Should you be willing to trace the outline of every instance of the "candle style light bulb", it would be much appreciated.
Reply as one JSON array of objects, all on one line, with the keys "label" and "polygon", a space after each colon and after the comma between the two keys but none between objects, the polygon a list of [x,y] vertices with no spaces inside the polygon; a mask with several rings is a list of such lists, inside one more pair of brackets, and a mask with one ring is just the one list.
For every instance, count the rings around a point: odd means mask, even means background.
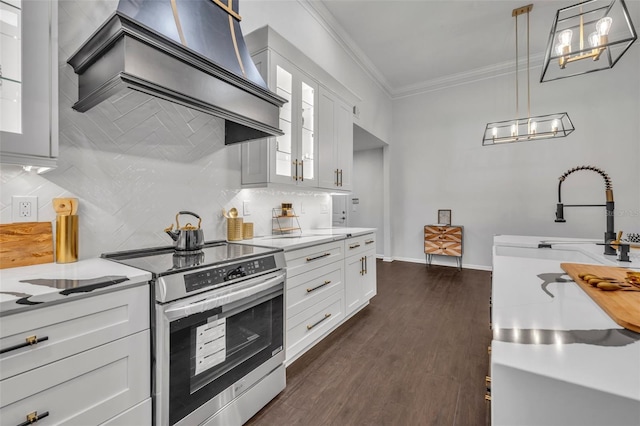
[{"label": "candle style light bulb", "polygon": [[552,123],[552,131],[554,134],[555,135],[557,133],[558,129],[558,120],[556,119],[554,119]]},{"label": "candle style light bulb", "polygon": [[492,130],[492,135],[494,139],[495,137],[496,139],[497,135],[498,132],[496,127],[493,127]]},{"label": "candle style light bulb", "polygon": [[511,127],[511,136],[513,137],[517,135],[516,130],[517,129],[515,124],[514,123]]},{"label": "candle style light bulb", "polygon": [[531,122],[530,129],[531,134],[534,134],[534,136],[537,132],[537,122],[533,121],[535,122]]},{"label": "candle style light bulb", "polygon": [[597,32],[593,32],[588,36],[588,40],[591,47],[594,48],[598,47],[600,43],[600,36]]},{"label": "candle style light bulb", "polygon": [[610,17],[604,17],[599,20],[596,24],[596,29],[598,33],[598,35],[602,36],[606,36],[609,32],[611,27],[612,22],[612,18]]},{"label": "candle style light bulb", "polygon": [[568,29],[561,32],[560,33],[558,38],[561,45],[566,45],[570,46],[571,45],[572,35],[572,30]]}]

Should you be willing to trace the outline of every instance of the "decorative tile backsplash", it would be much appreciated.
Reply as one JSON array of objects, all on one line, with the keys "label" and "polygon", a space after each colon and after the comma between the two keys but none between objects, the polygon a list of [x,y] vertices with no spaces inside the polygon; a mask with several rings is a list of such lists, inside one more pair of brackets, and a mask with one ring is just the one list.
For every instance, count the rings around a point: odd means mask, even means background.
[{"label": "decorative tile backsplash", "polygon": [[[105,252],[172,244],[171,240],[162,230],[175,222],[176,213],[181,210],[194,211],[202,217],[202,227],[207,240],[226,239],[226,222],[221,213],[222,209],[237,208],[242,215],[243,201],[250,201],[251,215],[244,218],[246,222],[253,222],[255,236],[272,234],[272,209],[282,202],[291,202],[300,216],[300,225],[305,229],[331,226],[331,197],[326,193],[304,190],[241,189],[240,145],[224,146],[224,120],[137,92],[129,92],[109,99],[85,113],[79,113],[70,108],[77,98],[77,77],[66,61],[77,47],[78,38],[64,35],[88,36],[95,28],[74,28],[84,21],[72,19],[63,6],[59,10],[60,18],[59,115],[60,141],[58,167],[43,175],[27,172],[18,167],[2,165],[0,169],[0,223],[11,223],[11,195],[31,195],[39,197],[38,221],[53,221],[56,217],[50,200],[56,197],[75,197],[79,198],[80,236],[80,258],[94,257]],[[62,32],[62,25],[75,27]]]}]

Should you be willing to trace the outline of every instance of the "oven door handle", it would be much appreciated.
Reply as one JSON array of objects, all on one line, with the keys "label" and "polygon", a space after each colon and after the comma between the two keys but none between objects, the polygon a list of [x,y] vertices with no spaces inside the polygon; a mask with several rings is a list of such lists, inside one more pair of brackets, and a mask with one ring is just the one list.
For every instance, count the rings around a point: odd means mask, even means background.
[{"label": "oven door handle", "polygon": [[174,321],[191,315],[208,311],[221,307],[243,299],[252,299],[259,295],[263,295],[273,293],[283,292],[285,275],[283,272],[274,277],[272,276],[253,279],[231,285],[232,286],[208,293],[206,292],[192,297],[174,304],[164,312],[165,317],[170,321]]}]

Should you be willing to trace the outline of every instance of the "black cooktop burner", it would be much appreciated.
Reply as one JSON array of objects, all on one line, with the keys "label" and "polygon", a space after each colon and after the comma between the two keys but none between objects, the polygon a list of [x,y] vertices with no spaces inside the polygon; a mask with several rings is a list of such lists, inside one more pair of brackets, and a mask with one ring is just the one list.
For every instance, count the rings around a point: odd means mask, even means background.
[{"label": "black cooktop burner", "polygon": [[153,273],[155,277],[176,273],[192,269],[202,268],[227,263],[246,258],[276,252],[282,250],[267,247],[229,243],[225,241],[211,241],[205,243],[201,250],[187,253],[176,251],[173,246],[108,253],[101,255],[104,258]]}]

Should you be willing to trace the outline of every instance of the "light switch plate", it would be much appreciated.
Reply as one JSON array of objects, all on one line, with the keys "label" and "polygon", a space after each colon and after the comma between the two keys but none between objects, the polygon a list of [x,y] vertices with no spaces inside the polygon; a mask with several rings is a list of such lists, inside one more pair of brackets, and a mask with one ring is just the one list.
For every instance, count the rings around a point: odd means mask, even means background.
[{"label": "light switch plate", "polygon": [[12,222],[38,222],[38,198],[35,196],[12,196]]},{"label": "light switch plate", "polygon": [[244,201],[243,202],[243,216],[246,216],[251,215],[250,201],[246,200]]}]

